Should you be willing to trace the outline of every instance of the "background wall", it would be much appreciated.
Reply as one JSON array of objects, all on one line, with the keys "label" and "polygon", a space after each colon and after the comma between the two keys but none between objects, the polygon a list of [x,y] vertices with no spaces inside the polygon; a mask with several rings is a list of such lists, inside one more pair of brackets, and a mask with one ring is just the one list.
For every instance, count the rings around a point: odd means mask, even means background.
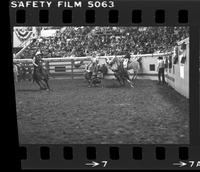
[{"label": "background wall", "polygon": [[186,51],[185,49],[186,60],[184,64],[182,63],[181,62],[181,55],[180,51],[179,51],[178,56],[178,63],[174,64],[173,64],[171,69],[168,68],[167,73],[167,78],[166,80],[170,86],[171,86],[181,94],[186,97],[189,98],[189,38],[186,39],[178,43],[179,50],[182,43],[185,42],[186,44]]}]

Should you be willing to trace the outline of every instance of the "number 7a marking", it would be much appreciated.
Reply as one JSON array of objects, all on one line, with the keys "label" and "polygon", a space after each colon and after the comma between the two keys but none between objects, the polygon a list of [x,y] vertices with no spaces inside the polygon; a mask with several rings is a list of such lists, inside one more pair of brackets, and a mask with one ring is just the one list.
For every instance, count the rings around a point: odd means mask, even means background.
[{"label": "number 7a marking", "polygon": [[104,168],[107,164],[107,161],[100,161],[105,164],[103,166]]}]

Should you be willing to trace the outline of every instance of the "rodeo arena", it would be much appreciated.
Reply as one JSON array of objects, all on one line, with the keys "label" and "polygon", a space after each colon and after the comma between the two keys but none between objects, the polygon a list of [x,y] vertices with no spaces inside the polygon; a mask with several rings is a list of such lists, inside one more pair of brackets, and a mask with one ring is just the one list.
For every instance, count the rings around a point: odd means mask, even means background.
[{"label": "rodeo arena", "polygon": [[15,84],[16,105],[19,139],[20,144],[189,144],[189,58],[189,27],[95,27],[91,26],[73,27],[13,27],[13,69]]}]

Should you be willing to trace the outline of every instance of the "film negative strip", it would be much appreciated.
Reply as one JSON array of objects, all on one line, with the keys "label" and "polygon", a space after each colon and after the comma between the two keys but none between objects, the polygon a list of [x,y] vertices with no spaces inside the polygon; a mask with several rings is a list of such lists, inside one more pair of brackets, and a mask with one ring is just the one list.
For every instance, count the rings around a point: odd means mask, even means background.
[{"label": "film negative strip", "polygon": [[26,0],[10,0],[10,21],[12,38],[13,68],[13,76],[15,92],[15,105],[17,121],[19,142],[19,147],[18,151],[22,169],[158,169],[187,169],[200,170],[200,130],[199,99],[200,23],[199,19],[200,13],[200,1],[166,1],[106,0],[102,1],[98,0],[61,1],[57,0],[30,1]]}]

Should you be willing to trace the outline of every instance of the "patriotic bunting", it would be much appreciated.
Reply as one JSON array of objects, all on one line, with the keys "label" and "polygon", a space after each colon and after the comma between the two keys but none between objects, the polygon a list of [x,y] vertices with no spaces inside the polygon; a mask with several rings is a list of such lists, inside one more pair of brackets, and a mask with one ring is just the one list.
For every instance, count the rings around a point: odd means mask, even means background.
[{"label": "patriotic bunting", "polygon": [[32,27],[16,27],[14,31],[20,41],[24,42],[24,41],[28,40],[33,33],[33,31]]}]

